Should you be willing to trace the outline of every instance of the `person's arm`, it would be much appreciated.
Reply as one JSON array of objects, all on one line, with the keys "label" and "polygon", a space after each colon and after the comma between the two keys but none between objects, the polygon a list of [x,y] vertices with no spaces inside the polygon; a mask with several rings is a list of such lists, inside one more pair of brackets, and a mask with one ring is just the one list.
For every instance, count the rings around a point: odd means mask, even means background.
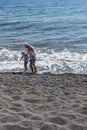
[{"label": "person's arm", "polygon": [[20,62],[22,60],[24,56],[23,55],[20,59]]}]

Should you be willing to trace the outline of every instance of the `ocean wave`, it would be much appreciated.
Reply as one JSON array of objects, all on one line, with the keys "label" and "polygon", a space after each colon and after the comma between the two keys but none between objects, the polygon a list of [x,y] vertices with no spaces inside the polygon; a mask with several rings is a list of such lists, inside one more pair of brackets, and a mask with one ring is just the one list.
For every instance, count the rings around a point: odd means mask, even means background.
[{"label": "ocean wave", "polygon": [[[42,73],[47,72],[59,74],[57,73],[87,73],[87,56],[86,52],[85,54],[78,53],[76,52],[72,52],[66,49],[65,48],[62,52],[61,50],[60,52],[53,49],[47,49],[45,48],[43,52],[40,48],[36,48],[37,56],[36,54],[37,59],[36,61],[37,71],[38,73]],[[22,71],[24,66],[23,63],[23,61],[19,61],[21,56],[21,50],[10,50],[5,48],[0,50],[0,70],[1,72],[8,71],[8,72],[11,71]],[[29,70],[30,72],[30,69],[28,65]]]},{"label": "ocean wave", "polygon": [[19,21],[13,21],[11,22],[12,21],[8,22],[0,23],[1,28],[3,26],[13,25],[16,25],[22,23]]},{"label": "ocean wave", "polygon": [[[87,73],[87,54],[82,54],[75,52],[71,52],[66,49],[60,52],[56,52],[52,49],[51,48],[50,54],[47,52],[42,53],[41,51],[38,55],[39,59],[37,62],[38,66],[39,64],[40,70],[41,71],[47,72],[46,71],[53,73]],[[42,70],[40,69],[43,68]]]}]

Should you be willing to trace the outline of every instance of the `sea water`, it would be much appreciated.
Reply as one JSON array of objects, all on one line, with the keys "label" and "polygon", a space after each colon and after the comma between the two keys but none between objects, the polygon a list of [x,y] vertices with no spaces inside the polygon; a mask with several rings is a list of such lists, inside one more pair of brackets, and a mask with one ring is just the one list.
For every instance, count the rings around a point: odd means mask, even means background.
[{"label": "sea water", "polygon": [[[20,61],[21,53],[21,51],[25,49],[24,47],[24,43],[26,42],[30,43],[35,47],[36,51],[36,60],[37,72],[40,73],[47,72],[56,73],[87,73],[87,0],[0,0],[0,72],[21,71],[23,71],[23,61]],[[30,67],[29,70],[30,72]]]}]

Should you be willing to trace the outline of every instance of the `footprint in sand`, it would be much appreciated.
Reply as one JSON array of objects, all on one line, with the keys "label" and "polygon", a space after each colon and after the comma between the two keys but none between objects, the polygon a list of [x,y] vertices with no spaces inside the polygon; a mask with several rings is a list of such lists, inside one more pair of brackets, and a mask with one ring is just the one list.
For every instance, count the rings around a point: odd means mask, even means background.
[{"label": "footprint in sand", "polygon": [[53,117],[49,118],[50,122],[54,123],[55,124],[62,125],[66,125],[67,124],[67,120],[66,119],[65,120],[63,116],[63,119],[60,115],[60,117]]},{"label": "footprint in sand", "polygon": [[27,98],[23,100],[29,103],[39,103],[41,101],[37,99],[30,99]]},{"label": "footprint in sand", "polygon": [[11,111],[18,112],[24,111],[24,109],[20,107],[13,107],[15,106],[9,108]]},{"label": "footprint in sand", "polygon": [[15,95],[12,97],[15,101],[21,100],[21,96]]},{"label": "footprint in sand", "polygon": [[14,114],[14,116],[8,115],[7,117],[7,115],[3,117],[0,119],[1,124],[2,123],[9,123],[7,122],[12,123],[13,123],[21,121],[21,118],[19,116],[15,116]]},{"label": "footprint in sand", "polygon": [[19,112],[18,115],[19,115],[26,119],[32,117],[32,113],[26,112]]},{"label": "footprint in sand", "polygon": [[1,127],[0,128],[0,129],[5,130],[34,130],[33,127],[26,127],[18,125],[11,124],[7,124]]},{"label": "footprint in sand", "polygon": [[49,124],[44,124],[41,128],[40,130],[58,130],[57,126]]},{"label": "footprint in sand", "polygon": [[84,125],[85,126],[78,124],[72,123],[69,128],[71,129],[69,130],[87,130],[87,124],[86,126]]},{"label": "footprint in sand", "polygon": [[83,106],[83,107],[78,108],[74,111],[76,112],[84,115],[87,115],[87,107]]}]

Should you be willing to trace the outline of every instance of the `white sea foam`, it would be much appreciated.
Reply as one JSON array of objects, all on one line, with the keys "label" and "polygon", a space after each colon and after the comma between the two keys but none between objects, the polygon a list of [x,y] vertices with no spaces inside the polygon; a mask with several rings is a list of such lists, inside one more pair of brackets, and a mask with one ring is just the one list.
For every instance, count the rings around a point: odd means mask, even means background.
[{"label": "white sea foam", "polygon": [[37,54],[38,60],[37,59],[37,64],[39,67],[40,72],[48,72],[46,71],[53,73],[87,73],[87,54],[82,54],[74,52],[71,52],[66,49],[65,50],[60,52],[56,52],[52,49],[50,54],[49,54],[45,52],[44,53],[40,52],[41,53]]},{"label": "white sea foam", "polygon": [[23,68],[22,66],[22,62],[19,61],[21,56],[21,53],[18,51],[12,51],[8,49],[5,49],[5,48],[1,50],[0,53],[0,70],[1,72],[5,72],[8,71],[6,72],[13,71],[18,71]]},{"label": "white sea foam", "polygon": [[[56,51],[52,49],[47,49],[43,51],[42,52],[39,48],[37,51],[37,57],[36,64],[38,73],[48,72],[55,73],[87,73],[87,54],[82,54],[75,52],[71,52],[66,49],[60,52]],[[3,48],[5,49],[0,50],[0,72],[4,72],[8,71],[6,72],[13,71],[23,71],[24,69],[23,61],[20,61],[21,53],[21,51],[14,51],[7,49]],[[29,70],[30,72],[30,67]]]}]

